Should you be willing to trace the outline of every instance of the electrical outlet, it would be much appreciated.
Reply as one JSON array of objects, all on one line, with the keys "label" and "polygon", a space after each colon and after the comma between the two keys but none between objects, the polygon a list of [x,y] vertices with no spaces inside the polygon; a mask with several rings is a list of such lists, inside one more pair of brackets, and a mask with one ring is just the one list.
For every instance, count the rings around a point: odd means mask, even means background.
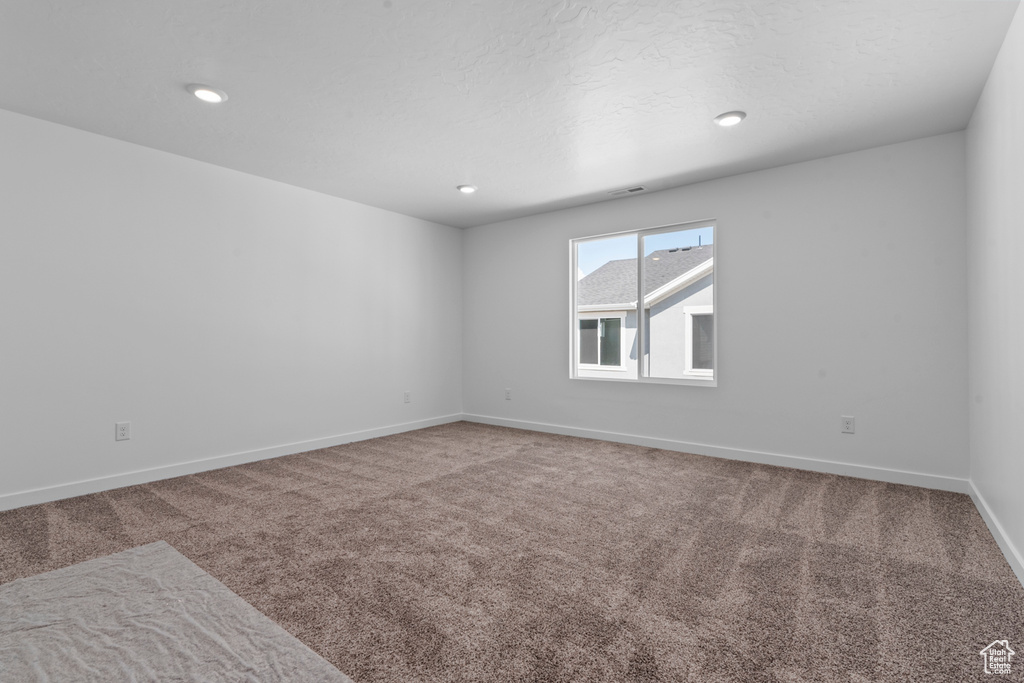
[{"label": "electrical outlet", "polygon": [[505,391],[505,400],[511,400],[512,398],[512,391],[510,388],[506,388]]},{"label": "electrical outlet", "polygon": [[855,418],[851,416],[841,416],[841,432],[851,434],[855,433]]},{"label": "electrical outlet", "polygon": [[131,436],[131,422],[119,422],[115,424],[115,440],[117,441],[130,440]]},{"label": "electrical outlet", "polygon": [[405,392],[404,393],[404,402],[406,403],[410,403],[411,401],[411,392],[407,391]]}]

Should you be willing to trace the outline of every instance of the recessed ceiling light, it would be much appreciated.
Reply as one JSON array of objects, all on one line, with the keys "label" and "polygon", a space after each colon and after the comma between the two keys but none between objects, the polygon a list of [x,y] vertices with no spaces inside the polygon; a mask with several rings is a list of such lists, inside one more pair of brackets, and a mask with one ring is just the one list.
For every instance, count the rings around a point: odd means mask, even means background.
[{"label": "recessed ceiling light", "polygon": [[735,126],[746,118],[746,113],[741,111],[730,111],[715,117],[714,122],[720,126],[725,127]]},{"label": "recessed ceiling light", "polygon": [[191,84],[187,86],[187,90],[199,99],[205,102],[214,104],[226,101],[228,97],[224,91],[206,85],[198,84]]},{"label": "recessed ceiling light", "polygon": [[477,191],[477,187],[472,185],[460,185],[456,187],[459,191],[465,194],[471,194]]}]

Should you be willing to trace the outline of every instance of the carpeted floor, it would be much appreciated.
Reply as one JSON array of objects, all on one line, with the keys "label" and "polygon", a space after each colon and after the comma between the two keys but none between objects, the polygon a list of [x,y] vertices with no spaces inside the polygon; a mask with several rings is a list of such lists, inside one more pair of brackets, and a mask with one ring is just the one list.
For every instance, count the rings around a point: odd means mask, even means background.
[{"label": "carpeted floor", "polygon": [[119,683],[154,680],[211,683],[353,683],[348,677],[166,543],[160,541],[58,569],[0,584],[0,681],[23,683],[63,683],[83,681],[109,681]]},{"label": "carpeted floor", "polygon": [[[1024,681],[1024,593],[969,498],[964,495],[470,423],[454,424],[0,513],[0,583],[159,540],[167,542],[360,683],[375,681],[693,681],[710,682]],[[980,650],[998,638],[1022,653],[1010,676],[985,676]]]}]

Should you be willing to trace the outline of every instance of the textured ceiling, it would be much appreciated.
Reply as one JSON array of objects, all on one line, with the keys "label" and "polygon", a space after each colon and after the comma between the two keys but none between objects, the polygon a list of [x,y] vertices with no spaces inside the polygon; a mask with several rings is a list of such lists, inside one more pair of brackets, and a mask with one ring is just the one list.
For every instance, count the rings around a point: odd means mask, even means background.
[{"label": "textured ceiling", "polygon": [[[634,0],[630,2],[547,2],[535,0],[380,0],[353,3],[332,0],[4,0],[0,5],[0,104],[2,108],[449,225],[465,227],[609,198],[608,191],[640,184],[651,190],[965,128],[1018,2],[1008,0]],[[184,90],[193,81],[227,90],[229,101],[217,106],[200,103]],[[714,127],[711,118],[730,109],[746,110],[749,118],[735,129]],[[467,197],[454,189],[463,182],[481,187]]]}]

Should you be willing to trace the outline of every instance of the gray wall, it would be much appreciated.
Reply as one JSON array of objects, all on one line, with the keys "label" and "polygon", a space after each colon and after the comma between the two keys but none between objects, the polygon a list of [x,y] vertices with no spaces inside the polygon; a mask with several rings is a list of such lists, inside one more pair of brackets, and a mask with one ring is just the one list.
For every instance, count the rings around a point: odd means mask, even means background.
[{"label": "gray wall", "polygon": [[[0,346],[0,508],[229,464],[421,424],[461,412],[461,231],[0,110]],[[133,440],[114,442],[114,421],[132,421]],[[412,391],[413,402],[403,404],[403,391]]]},{"label": "gray wall", "polygon": [[[829,461],[840,470],[893,480],[914,472],[913,482],[964,489],[967,474],[966,201],[964,134],[954,133],[655,193],[469,229],[464,240],[464,411],[478,419],[609,437],[640,436],[700,452],[818,467]],[[569,239],[596,234],[711,218],[717,219],[715,273],[718,302],[718,388],[569,380]],[[840,434],[840,415],[857,417],[857,434]],[[512,388],[514,400],[504,401],[504,387]],[[530,320],[530,325],[508,325],[507,320]]]},{"label": "gray wall", "polygon": [[1015,558],[1018,574],[1024,582],[1024,389],[1024,211],[1024,87],[1024,13],[1018,10],[967,132],[970,206],[969,315],[970,345],[970,454],[971,476],[983,510],[1001,527],[1006,539],[1005,552]]}]

